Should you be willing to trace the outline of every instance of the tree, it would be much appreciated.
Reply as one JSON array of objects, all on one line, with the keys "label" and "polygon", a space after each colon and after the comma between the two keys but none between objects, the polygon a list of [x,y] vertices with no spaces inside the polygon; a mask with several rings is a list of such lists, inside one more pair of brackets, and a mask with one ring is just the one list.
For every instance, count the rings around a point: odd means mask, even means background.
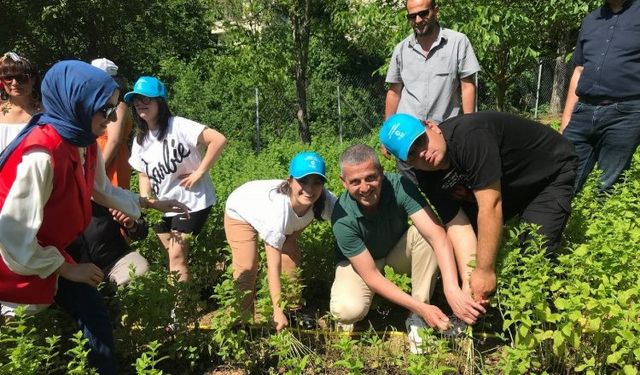
[{"label": "tree", "polygon": [[569,50],[569,45],[575,41],[575,35],[581,19],[598,0],[581,1],[577,0],[538,0],[517,2],[506,0],[490,0],[479,2],[472,0],[447,0],[441,2],[443,20],[454,29],[462,32],[468,35],[480,60],[483,71],[496,86],[496,106],[498,110],[505,110],[506,93],[515,77],[536,64],[541,56],[556,57]]},{"label": "tree", "polygon": [[3,3],[3,9],[12,17],[6,17],[0,24],[0,32],[4,36],[0,41],[0,51],[14,50],[28,57],[43,70],[60,59],[75,59],[88,60],[98,57],[107,57],[115,61],[124,75],[132,79],[143,73],[150,74],[159,70],[161,60],[170,56],[188,60],[198,51],[212,46],[213,42],[207,20],[207,9],[203,0],[142,0],[131,2],[110,2],[90,0],[70,0],[53,2],[45,0],[14,0]]},{"label": "tree", "polygon": [[[549,13],[548,25],[547,48],[546,54],[550,57],[554,58],[555,63],[553,84],[549,110],[550,113],[555,114],[560,113],[563,109],[564,102],[569,78],[572,72],[567,69],[567,60],[575,45],[579,27],[584,16],[590,11],[601,5],[601,0],[575,1],[562,1],[554,0],[546,3],[545,13]],[[555,12],[551,9],[557,9]]]},{"label": "tree", "polygon": [[298,101],[297,117],[299,125],[299,130],[302,141],[307,144],[311,142],[311,135],[309,129],[307,110],[307,71],[309,47],[309,38],[311,30],[310,17],[310,0],[291,0],[283,3],[288,10],[293,36],[293,42],[295,54],[295,61],[294,68],[295,72],[296,90]]},{"label": "tree", "polygon": [[[311,135],[307,106],[308,67],[309,59],[309,45],[313,27],[316,21],[322,18],[322,10],[324,1],[296,0],[247,0],[236,2],[229,0],[217,0],[224,10],[219,13],[224,27],[235,32],[235,36],[243,35],[247,37],[239,42],[246,47],[252,48],[259,52],[268,49],[277,49],[283,53],[278,60],[281,64],[270,64],[277,69],[283,68],[290,72],[295,85],[296,99],[296,117],[300,138],[305,143],[310,143]],[[262,64],[260,60],[255,64]]]}]

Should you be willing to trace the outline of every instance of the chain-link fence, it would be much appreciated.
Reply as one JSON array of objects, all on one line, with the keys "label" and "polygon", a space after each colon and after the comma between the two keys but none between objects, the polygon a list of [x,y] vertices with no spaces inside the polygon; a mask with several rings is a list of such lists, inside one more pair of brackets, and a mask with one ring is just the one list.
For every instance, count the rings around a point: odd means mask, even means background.
[{"label": "chain-link fence", "polygon": [[[528,117],[550,119],[559,118],[563,108],[570,79],[574,66],[572,62],[566,62],[563,57],[555,59],[545,59],[527,69],[512,81],[506,93],[504,107],[504,111],[518,113]],[[478,109],[483,110],[498,108],[495,98],[495,87],[481,71],[477,77],[478,91]]]},{"label": "chain-link fence", "polygon": [[[368,136],[383,120],[386,89],[383,76],[372,76],[370,77],[339,77],[334,80],[310,80],[306,95],[308,125],[312,135],[333,135],[339,143]],[[513,80],[505,95],[504,111],[518,113],[531,118],[550,120],[559,118],[562,110],[573,65],[561,59],[546,59],[528,69]],[[294,87],[282,87],[256,88],[253,96],[250,100],[255,104],[255,148],[257,153],[270,139],[300,139],[298,126],[297,111],[298,106]],[[482,110],[497,109],[495,86],[481,71],[477,76],[477,109]]]}]

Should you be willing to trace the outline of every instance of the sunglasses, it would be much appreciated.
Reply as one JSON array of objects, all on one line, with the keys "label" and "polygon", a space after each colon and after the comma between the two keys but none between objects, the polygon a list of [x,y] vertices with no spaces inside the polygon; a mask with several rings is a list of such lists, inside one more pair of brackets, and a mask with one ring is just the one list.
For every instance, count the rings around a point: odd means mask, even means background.
[{"label": "sunglasses", "polygon": [[114,106],[106,106],[102,108],[99,110],[104,116],[107,119],[111,118],[115,113],[117,109],[117,104]]},{"label": "sunglasses", "polygon": [[31,78],[31,74],[18,74],[16,75],[8,75],[0,76],[0,81],[4,83],[6,85],[10,85],[14,79],[18,84],[24,84],[28,82]]},{"label": "sunglasses", "polygon": [[132,101],[134,101],[135,103],[136,100],[141,102],[146,105],[147,105],[151,102],[153,98],[141,95],[134,95]]},{"label": "sunglasses", "polygon": [[422,19],[428,18],[431,13],[431,9],[426,9],[421,11],[413,13],[410,13],[406,15],[407,20],[412,22],[415,21],[418,16]]}]

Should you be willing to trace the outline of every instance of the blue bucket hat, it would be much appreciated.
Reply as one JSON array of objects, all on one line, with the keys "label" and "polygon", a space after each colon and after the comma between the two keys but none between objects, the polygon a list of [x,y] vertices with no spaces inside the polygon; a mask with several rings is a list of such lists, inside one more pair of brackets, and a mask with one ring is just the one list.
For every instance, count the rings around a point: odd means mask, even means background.
[{"label": "blue bucket hat", "polygon": [[167,92],[165,87],[163,83],[157,78],[150,76],[140,76],[133,86],[133,91],[126,93],[123,98],[126,103],[131,103],[133,99],[133,96],[137,94],[151,98],[161,98],[166,101],[167,97]]},{"label": "blue bucket hat", "polygon": [[381,142],[389,152],[390,152],[397,158],[403,161],[407,160],[409,151],[414,142],[422,135],[426,132],[425,126],[420,120],[413,116],[406,114],[399,113],[391,116],[384,122],[380,131],[379,136]]},{"label": "blue bucket hat", "polygon": [[322,157],[318,153],[312,152],[301,152],[294,156],[290,163],[289,170],[290,176],[296,179],[300,179],[311,174],[315,174],[323,177],[326,182],[327,179],[325,174],[326,172],[326,164]]}]

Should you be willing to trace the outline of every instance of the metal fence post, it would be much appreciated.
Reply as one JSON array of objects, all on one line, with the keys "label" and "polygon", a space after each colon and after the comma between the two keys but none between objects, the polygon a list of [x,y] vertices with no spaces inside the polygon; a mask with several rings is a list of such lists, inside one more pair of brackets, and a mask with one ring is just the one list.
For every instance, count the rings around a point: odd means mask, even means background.
[{"label": "metal fence post", "polygon": [[338,113],[339,133],[339,140],[341,144],[343,141],[343,127],[341,113],[341,109],[340,88],[340,83],[341,82],[337,81],[337,89],[336,93],[337,97],[337,109]]},{"label": "metal fence post", "polygon": [[540,62],[538,68],[537,85],[536,92],[536,96],[534,114],[534,119],[537,119],[538,117],[539,98],[540,96],[541,79],[542,69],[542,62]]},{"label": "metal fence post", "polygon": [[259,102],[259,90],[256,86],[255,90],[256,116],[255,124],[256,128],[256,134],[255,138],[256,146],[256,154],[260,153],[260,123]]},{"label": "metal fence post", "polygon": [[475,89],[476,87],[475,94],[475,101],[474,112],[478,112],[478,105],[479,89],[478,82],[479,80],[478,75],[479,77],[479,72],[478,71],[475,75],[474,79],[475,81]]}]

